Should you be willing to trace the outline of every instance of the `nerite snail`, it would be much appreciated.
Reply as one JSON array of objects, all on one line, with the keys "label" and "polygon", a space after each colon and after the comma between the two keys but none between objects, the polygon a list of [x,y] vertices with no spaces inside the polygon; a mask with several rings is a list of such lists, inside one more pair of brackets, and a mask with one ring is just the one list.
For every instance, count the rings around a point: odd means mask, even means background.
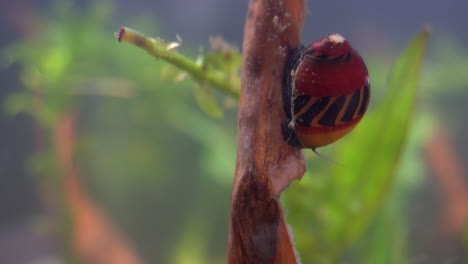
[{"label": "nerite snail", "polygon": [[314,149],[332,143],[345,135],[353,129],[361,119],[366,111],[370,96],[370,85],[367,67],[358,52],[352,48],[349,42],[341,34],[333,34],[316,41],[306,48],[302,46],[296,48],[290,56],[285,67],[283,79],[283,103],[287,118],[282,124],[284,136],[288,143],[299,148],[309,148]]}]

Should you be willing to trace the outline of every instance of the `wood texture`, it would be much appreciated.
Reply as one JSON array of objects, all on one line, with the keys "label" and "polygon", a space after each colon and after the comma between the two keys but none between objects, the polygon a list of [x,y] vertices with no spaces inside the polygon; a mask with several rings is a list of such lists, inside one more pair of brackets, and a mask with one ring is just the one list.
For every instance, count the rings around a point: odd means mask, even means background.
[{"label": "wood texture", "polygon": [[241,93],[238,117],[238,146],[236,170],[233,184],[228,247],[228,264],[249,263],[298,263],[295,251],[278,199],[280,192],[289,185],[292,180],[300,178],[305,170],[305,163],[301,152],[285,143],[281,131],[281,121],[286,118],[282,107],[281,88],[282,72],[288,53],[299,44],[305,10],[304,0],[250,0],[246,21],[243,48],[243,59]]}]

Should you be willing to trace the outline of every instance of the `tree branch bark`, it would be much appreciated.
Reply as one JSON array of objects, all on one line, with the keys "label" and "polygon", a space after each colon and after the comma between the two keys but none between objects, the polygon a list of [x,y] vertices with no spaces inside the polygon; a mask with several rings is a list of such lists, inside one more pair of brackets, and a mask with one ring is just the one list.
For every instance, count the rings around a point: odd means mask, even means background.
[{"label": "tree branch bark", "polygon": [[280,192],[289,185],[292,180],[302,177],[305,170],[305,163],[301,152],[288,145],[283,138],[281,130],[281,122],[286,118],[282,106],[281,88],[283,68],[289,52],[300,43],[300,33],[302,29],[305,10],[304,0],[251,0],[248,8],[243,45],[243,57],[241,93],[238,116],[238,146],[236,170],[233,184],[228,247],[228,264],[249,263],[299,263],[278,199]]}]

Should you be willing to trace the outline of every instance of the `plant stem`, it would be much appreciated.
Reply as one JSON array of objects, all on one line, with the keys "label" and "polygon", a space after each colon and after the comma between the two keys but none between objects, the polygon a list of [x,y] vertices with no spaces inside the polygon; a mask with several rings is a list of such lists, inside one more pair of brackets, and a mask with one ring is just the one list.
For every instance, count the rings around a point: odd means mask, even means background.
[{"label": "plant stem", "polygon": [[190,74],[192,78],[201,84],[207,84],[229,94],[237,99],[239,96],[239,87],[233,82],[223,76],[222,72],[210,69],[207,69],[175,51],[172,47],[175,43],[167,43],[160,39],[152,38],[146,36],[136,31],[126,27],[121,27],[119,31],[116,35],[119,42],[125,42],[130,43],[138,47],[143,49],[153,56],[158,59],[162,59],[180,69]]}]

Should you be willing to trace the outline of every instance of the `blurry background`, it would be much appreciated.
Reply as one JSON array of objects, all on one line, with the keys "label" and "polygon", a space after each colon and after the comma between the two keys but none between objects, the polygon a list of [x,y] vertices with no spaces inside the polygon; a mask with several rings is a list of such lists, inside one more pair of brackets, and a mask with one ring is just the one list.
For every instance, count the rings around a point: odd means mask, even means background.
[{"label": "blurry background", "polygon": [[[208,0],[136,1],[75,1],[18,0],[2,2],[0,10],[1,91],[0,135],[0,263],[12,264],[35,263],[119,263],[115,261],[90,262],[113,254],[125,263],[225,263],[231,182],[234,173],[236,146],[236,101],[226,95],[216,93],[224,114],[208,115],[196,105],[190,80],[175,83],[166,64],[129,45],[117,43],[113,34],[122,25],[171,41],[179,34],[183,40],[180,51],[193,58],[210,49],[209,36],[220,36],[240,49],[247,1]],[[417,108],[407,146],[398,167],[398,178],[392,188],[404,191],[404,197],[399,196],[398,227],[376,221],[355,243],[344,251],[339,263],[363,263],[361,256],[368,254],[365,242],[372,234],[373,225],[378,225],[388,233],[404,233],[397,241],[401,263],[465,263],[468,239],[465,224],[468,218],[467,139],[468,60],[467,1],[360,1],[309,1],[309,13],[303,34],[303,42],[307,43],[331,33],[339,32],[346,36],[367,61],[373,86],[372,110],[383,96],[383,87],[392,64],[414,34],[427,24],[433,29],[423,72]],[[309,171],[304,180],[324,174],[336,165],[307,153]],[[319,150],[323,155],[334,158],[335,145]],[[98,241],[86,235],[104,233],[108,240]],[[308,192],[303,192],[302,200],[314,199]],[[391,247],[382,245],[378,250],[392,251]],[[392,195],[384,206],[392,206]],[[308,253],[300,250],[306,263]]]}]

